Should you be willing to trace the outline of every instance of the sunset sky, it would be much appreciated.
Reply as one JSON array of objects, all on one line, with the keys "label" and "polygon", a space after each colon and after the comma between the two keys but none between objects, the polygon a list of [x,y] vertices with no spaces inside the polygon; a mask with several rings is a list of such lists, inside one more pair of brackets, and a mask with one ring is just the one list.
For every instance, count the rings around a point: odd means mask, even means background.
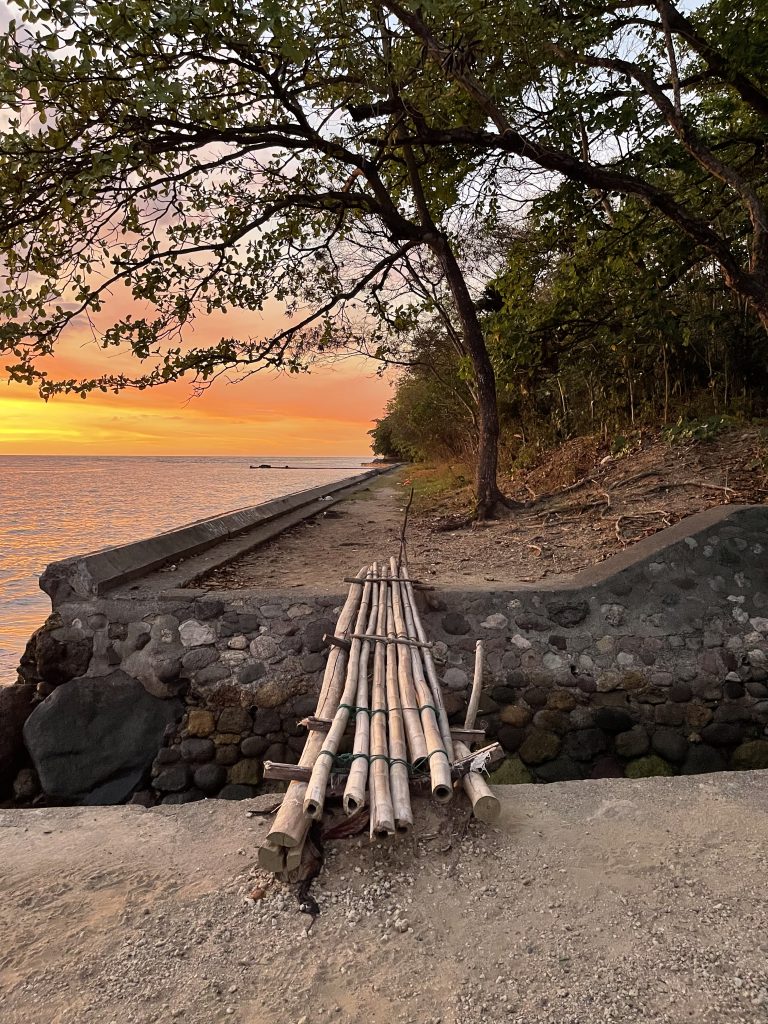
[{"label": "sunset sky", "polygon": [[[369,453],[372,421],[382,413],[390,392],[390,384],[376,376],[376,364],[362,359],[347,359],[332,367],[319,368],[308,374],[260,373],[236,384],[218,380],[204,396],[190,399],[191,388],[185,381],[147,391],[126,391],[118,396],[96,392],[84,400],[76,396],[57,397],[44,404],[33,388],[8,384],[0,375],[0,454],[77,454],[170,455],[217,454],[353,455]],[[141,364],[125,356],[105,353],[87,335],[72,337],[48,367],[52,377],[88,377],[101,372],[141,372]],[[234,310],[225,317],[197,321],[191,341],[198,345],[217,341],[222,334],[244,337],[269,334],[280,322],[280,312],[273,309],[254,323],[252,314]]]}]

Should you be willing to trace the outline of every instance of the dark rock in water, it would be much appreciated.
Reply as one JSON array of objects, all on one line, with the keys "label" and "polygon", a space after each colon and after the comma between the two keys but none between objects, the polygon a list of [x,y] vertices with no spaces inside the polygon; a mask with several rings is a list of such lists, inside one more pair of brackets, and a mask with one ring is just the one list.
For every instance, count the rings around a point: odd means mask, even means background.
[{"label": "dark rock in water", "polygon": [[706,744],[697,744],[691,746],[681,769],[682,773],[688,775],[723,771],[727,768],[725,760],[720,751]]},{"label": "dark rock in water", "polygon": [[164,700],[150,695],[138,681],[119,670],[100,677],[75,679],[60,686],[33,711],[23,727],[24,740],[40,777],[43,791],[49,795],[70,799],[81,798],[110,780],[146,770],[161,746],[166,727],[180,719],[183,708],[177,699]]},{"label": "dark rock in water", "polygon": [[16,769],[23,754],[23,743],[22,728],[33,707],[33,699],[36,687],[32,683],[0,686],[0,794],[9,789]]}]

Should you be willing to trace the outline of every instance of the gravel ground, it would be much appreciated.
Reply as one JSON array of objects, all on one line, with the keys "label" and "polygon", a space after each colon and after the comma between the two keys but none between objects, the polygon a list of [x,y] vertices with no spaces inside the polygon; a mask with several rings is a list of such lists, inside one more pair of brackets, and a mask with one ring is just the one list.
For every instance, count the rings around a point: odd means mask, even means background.
[{"label": "gravel ground", "polygon": [[292,888],[272,881],[255,867],[255,849],[270,820],[252,812],[257,803],[216,801],[148,810],[126,807],[0,811],[0,1018],[4,1024],[145,1024],[178,1020],[187,1024],[327,1024],[338,1021],[365,1024],[591,1024],[595,1022],[768,1022],[768,772],[633,780],[614,780],[500,788],[505,811],[497,828],[470,822],[463,800],[443,809],[420,803],[415,835],[386,846],[355,837],[328,844],[324,869],[312,889],[322,911],[310,930]]}]

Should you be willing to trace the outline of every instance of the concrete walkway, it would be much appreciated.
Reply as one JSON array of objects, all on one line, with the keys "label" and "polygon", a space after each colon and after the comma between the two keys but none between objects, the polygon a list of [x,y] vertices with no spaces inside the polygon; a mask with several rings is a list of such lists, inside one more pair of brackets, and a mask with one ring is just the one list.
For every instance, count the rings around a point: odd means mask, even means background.
[{"label": "concrete walkway", "polygon": [[260,803],[215,801],[149,810],[127,807],[0,811],[0,934],[0,1005],[3,1024],[186,1022],[190,1024],[318,1024],[334,1021],[356,1024],[436,1024],[596,1024],[604,1021],[715,1024],[749,1024],[768,1021],[768,771],[632,781],[616,780],[500,789],[505,811],[497,829],[471,823],[460,800],[445,809],[417,805],[418,832],[403,842],[379,847],[356,837],[328,845],[325,869],[313,890],[322,911],[310,933],[291,890],[272,885],[254,869],[256,847],[270,819],[251,813]]}]

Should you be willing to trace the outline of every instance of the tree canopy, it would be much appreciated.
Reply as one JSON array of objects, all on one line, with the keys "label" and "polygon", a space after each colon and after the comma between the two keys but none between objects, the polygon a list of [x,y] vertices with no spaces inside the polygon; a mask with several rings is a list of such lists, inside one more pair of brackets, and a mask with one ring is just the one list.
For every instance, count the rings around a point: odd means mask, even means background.
[{"label": "tree canopy", "polygon": [[[587,211],[579,244],[589,250],[590,233],[616,227],[628,211],[647,210],[666,230],[681,278],[709,262],[728,288],[768,323],[768,220],[765,203],[768,32],[764,0],[752,0],[737,23],[724,0],[715,0],[686,15],[669,0],[635,4],[605,0],[444,0],[305,3],[297,0],[129,0],[114,6],[91,0],[13,0],[20,14],[0,44],[0,95],[7,115],[0,139],[0,207],[4,285],[0,302],[0,349],[8,355],[11,379],[37,385],[43,394],[159,384],[189,373],[204,381],[225,369],[301,364],[336,345],[363,343],[380,357],[396,357],[416,329],[437,314],[458,356],[472,367],[479,507],[488,512],[501,497],[495,482],[498,426],[494,369],[478,308],[479,292],[467,239],[505,219],[521,222],[541,196],[574,194]],[[137,307],[94,333],[103,347],[125,347],[143,362],[134,374],[95,375],[85,380],[54,380],[45,361],[74,324],[108,316],[111,298],[126,288]],[[235,307],[258,312],[272,296],[286,304],[291,321],[272,337],[225,337],[205,348],[186,343],[185,330],[194,318]],[[444,278],[441,294],[420,287],[419,260]],[[640,229],[628,244],[641,248],[647,240]]]}]

